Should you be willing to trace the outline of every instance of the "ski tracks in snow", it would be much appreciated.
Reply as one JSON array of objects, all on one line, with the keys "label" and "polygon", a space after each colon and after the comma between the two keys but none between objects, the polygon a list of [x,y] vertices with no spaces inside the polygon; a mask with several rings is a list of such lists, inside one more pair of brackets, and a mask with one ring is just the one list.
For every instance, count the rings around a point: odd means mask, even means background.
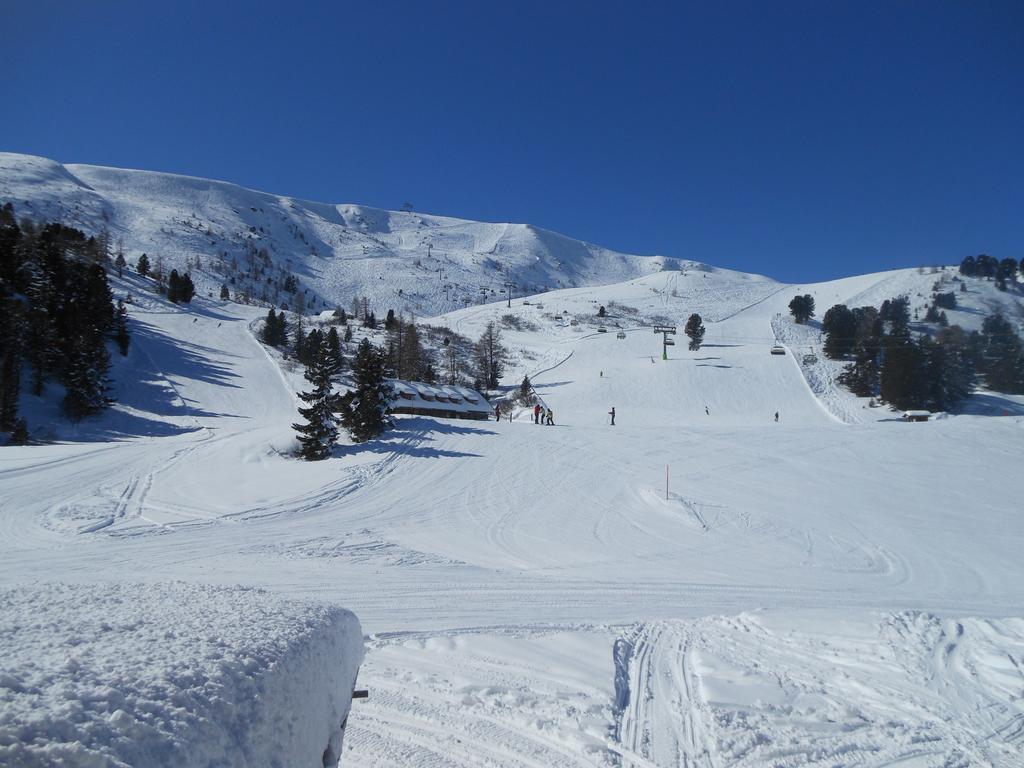
[{"label": "ski tracks in snow", "polygon": [[710,733],[708,708],[702,697],[698,677],[692,662],[693,626],[679,622],[657,622],[642,625],[627,637],[617,641],[614,652],[616,693],[614,735],[621,748],[616,763],[624,768],[647,768],[651,766],[684,766],[688,768],[717,768],[720,764],[713,750],[715,742]]},{"label": "ski tracks in snow", "polygon": [[977,766],[1018,766],[1024,749],[1024,620],[942,619],[929,614],[906,612],[881,617],[878,622],[824,616],[814,620],[744,615],[640,624],[614,643],[615,692],[611,733],[619,755],[616,765],[637,768],[653,766],[780,768],[841,765],[958,767]]}]

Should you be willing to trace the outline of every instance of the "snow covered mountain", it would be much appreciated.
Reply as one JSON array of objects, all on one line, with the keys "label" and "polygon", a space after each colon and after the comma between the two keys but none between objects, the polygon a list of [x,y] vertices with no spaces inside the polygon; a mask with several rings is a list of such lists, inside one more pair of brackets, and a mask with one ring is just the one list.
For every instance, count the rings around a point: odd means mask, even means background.
[{"label": "snow covered mountain", "polygon": [[[368,296],[375,306],[431,315],[501,296],[506,282],[514,282],[517,294],[558,288],[612,283],[680,266],[676,259],[623,254],[526,224],[485,223],[413,212],[396,212],[349,204],[331,205],[254,191],[229,183],[172,174],[60,163],[36,156],[0,152],[0,201],[12,201],[17,215],[39,220],[58,220],[93,234],[106,226],[115,245],[121,239],[128,261],[133,264],[140,253],[161,257],[166,268],[190,269],[202,293],[215,292],[227,281],[233,293],[314,310],[349,304],[354,297]],[[300,296],[285,291],[283,283],[289,273],[298,279]]]}]

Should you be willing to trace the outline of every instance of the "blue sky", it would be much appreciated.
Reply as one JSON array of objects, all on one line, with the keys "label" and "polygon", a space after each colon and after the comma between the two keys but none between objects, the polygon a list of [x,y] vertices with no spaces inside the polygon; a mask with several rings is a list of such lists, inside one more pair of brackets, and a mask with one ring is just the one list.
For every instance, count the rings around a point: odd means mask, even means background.
[{"label": "blue sky", "polygon": [[41,154],[58,160],[187,173],[326,202],[355,202],[395,209],[410,200],[418,210],[483,220],[528,222],[627,252],[691,258],[798,282],[895,267],[956,262],[968,254],[1024,256],[1024,2],[924,2],[480,3],[407,3],[51,2],[5,4],[1,51],[0,150]]}]

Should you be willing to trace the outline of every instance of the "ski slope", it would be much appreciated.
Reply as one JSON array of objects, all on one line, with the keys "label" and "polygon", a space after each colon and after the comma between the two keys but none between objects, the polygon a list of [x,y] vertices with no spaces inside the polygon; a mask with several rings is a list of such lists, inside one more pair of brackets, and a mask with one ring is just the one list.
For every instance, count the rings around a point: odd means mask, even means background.
[{"label": "ski slope", "polygon": [[[371,690],[370,701],[353,709],[342,762],[353,765],[647,766],[1018,765],[1022,743],[1024,532],[1013,476],[1024,431],[1024,418],[959,415],[923,424],[904,424],[885,414],[847,424],[811,387],[795,356],[768,354],[795,287],[723,270],[686,269],[597,288],[576,288],[460,310],[431,320],[474,337],[487,321],[512,314],[523,329],[504,332],[515,353],[504,381],[513,386],[527,373],[555,417],[555,426],[536,426],[526,411],[498,424],[399,418],[393,431],[327,462],[303,463],[288,459],[298,380],[256,341],[249,327],[263,311],[204,299],[188,310],[141,295],[130,311],[149,386],[119,383],[136,398],[116,406],[107,426],[85,424],[65,442],[0,451],[0,584],[47,579],[89,584],[180,581],[262,587],[283,596],[323,601],[352,609],[369,635],[360,682]],[[706,317],[705,346],[690,353],[681,334],[664,362],[659,338],[639,323],[661,316],[681,327],[692,310]],[[798,289],[823,296],[883,295],[918,278],[899,271]]]}]

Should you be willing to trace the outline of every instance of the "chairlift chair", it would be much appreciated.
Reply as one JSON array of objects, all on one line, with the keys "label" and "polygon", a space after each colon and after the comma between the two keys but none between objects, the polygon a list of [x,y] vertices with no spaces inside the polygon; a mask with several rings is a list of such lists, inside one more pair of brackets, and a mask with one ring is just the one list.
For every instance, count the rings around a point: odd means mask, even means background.
[{"label": "chairlift chair", "polygon": [[785,355],[786,353],[785,348],[780,345],[776,344],[771,347],[770,354],[773,355]]},{"label": "chairlift chair", "polygon": [[625,332],[620,330],[616,335],[616,338],[621,340],[626,338],[626,336]]}]

